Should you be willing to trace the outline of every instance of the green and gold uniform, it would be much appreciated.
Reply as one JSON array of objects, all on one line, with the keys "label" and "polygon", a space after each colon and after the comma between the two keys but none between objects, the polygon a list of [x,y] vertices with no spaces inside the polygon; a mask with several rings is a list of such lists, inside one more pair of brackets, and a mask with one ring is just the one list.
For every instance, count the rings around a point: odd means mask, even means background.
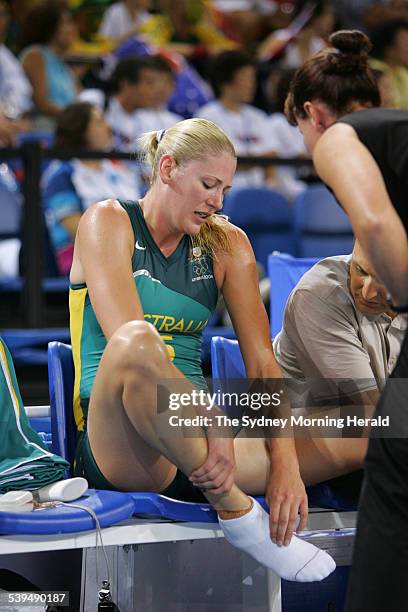
[{"label": "green and gold uniform", "polygon": [[33,430],[25,412],[17,381],[13,362],[9,350],[0,336],[0,490],[0,494],[13,490],[33,490],[62,479],[68,464],[64,459],[48,451],[37,432]]},{"label": "green and gold uniform", "polygon": [[[152,237],[147,226],[139,202],[120,202],[129,216],[133,228],[135,244],[132,260],[133,277],[141,302],[145,320],[154,325],[167,347],[174,365],[198,388],[206,388],[201,366],[201,355],[202,333],[217,303],[218,291],[214,278],[212,257],[199,253],[197,257],[192,256],[190,236],[184,236],[173,254],[168,257],[164,256]],[[70,309],[72,345],[75,369],[74,406],[75,423],[79,432],[85,432],[88,405],[93,383],[102,354],[106,346],[106,339],[95,315],[85,284],[73,284],[70,288]]]}]

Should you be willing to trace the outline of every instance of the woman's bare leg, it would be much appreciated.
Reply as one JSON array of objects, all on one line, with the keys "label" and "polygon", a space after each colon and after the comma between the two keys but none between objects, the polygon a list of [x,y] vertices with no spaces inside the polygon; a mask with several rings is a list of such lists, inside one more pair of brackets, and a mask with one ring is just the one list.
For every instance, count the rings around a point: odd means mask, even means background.
[{"label": "woman's bare leg", "polygon": [[[171,434],[168,424],[168,411],[164,418],[168,426],[161,432],[157,403],[157,387],[160,382],[179,379],[183,392],[190,394],[194,387],[171,362],[165,345],[152,325],[142,321],[128,323],[121,327],[109,341],[102,357],[94,384],[89,407],[88,424],[89,441],[96,461],[104,476],[116,487],[127,490],[162,490],[172,482],[176,472],[176,466],[187,475],[205,462],[208,454],[207,440],[201,428],[188,428],[188,436]],[[250,499],[234,484],[229,493],[217,496],[205,491],[206,498],[219,510],[241,510],[249,507]],[[196,416],[195,406],[185,406],[182,410],[182,417],[191,418]]]},{"label": "woman's bare leg", "polygon": [[[299,463],[302,478],[306,485],[311,485],[322,481],[349,473],[362,467],[368,444],[368,438],[297,438],[295,442]],[[269,474],[270,465],[265,440],[260,438],[247,438],[239,435],[234,442],[236,465],[236,484],[247,493],[252,495],[264,493]]]},{"label": "woman's bare leg", "polygon": [[[161,428],[161,421],[170,418],[164,413],[158,414],[157,390],[159,385],[178,379],[185,393],[192,393],[193,387],[171,362],[167,350],[154,326],[141,321],[124,324],[107,343],[95,380],[90,402],[88,420],[89,441],[96,461],[104,476],[119,489],[152,490],[160,491],[174,479],[175,465],[187,475],[205,463],[208,455],[208,444],[202,428],[197,427],[197,437],[188,437],[194,434],[190,426],[188,436],[169,435],[169,426]],[[270,534],[269,517],[258,503],[253,503],[235,483],[229,493],[218,495],[205,491],[206,497],[218,512],[220,525],[228,541],[283,577],[290,580],[309,581],[321,580],[334,570],[335,564],[331,556],[295,536],[287,547],[280,547],[271,541]],[[196,407],[189,405],[182,409],[183,418],[195,418]]]}]

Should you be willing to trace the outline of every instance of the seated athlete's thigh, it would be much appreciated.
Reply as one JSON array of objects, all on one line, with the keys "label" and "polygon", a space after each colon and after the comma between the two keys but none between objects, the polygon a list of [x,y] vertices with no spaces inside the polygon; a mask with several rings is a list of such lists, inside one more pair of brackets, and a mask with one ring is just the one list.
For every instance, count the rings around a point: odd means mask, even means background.
[{"label": "seated athlete's thigh", "polygon": [[[124,378],[120,362],[117,358],[114,345],[109,342],[102,357],[95,379],[89,404],[88,419],[88,431],[90,447],[95,460],[103,475],[117,488],[131,490],[149,490],[158,491],[166,487],[175,475],[176,469],[173,464],[143,440],[134,427],[123,405]],[[133,396],[133,404],[137,405],[137,396]],[[139,409],[143,409],[142,401]]]}]

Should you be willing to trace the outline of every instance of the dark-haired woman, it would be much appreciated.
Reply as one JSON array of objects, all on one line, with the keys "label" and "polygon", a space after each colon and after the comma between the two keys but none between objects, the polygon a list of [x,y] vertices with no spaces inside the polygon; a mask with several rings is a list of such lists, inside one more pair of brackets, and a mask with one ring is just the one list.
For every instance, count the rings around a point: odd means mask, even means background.
[{"label": "dark-haired woman", "polygon": [[[84,211],[96,201],[119,194],[124,198],[135,198],[139,196],[138,176],[125,163],[108,160],[75,159],[68,161],[54,161],[47,170],[43,178],[43,191],[47,222],[54,251],[58,270],[61,275],[67,275],[71,267],[75,237],[79,221]],[[55,145],[59,150],[76,151],[108,150],[112,148],[112,133],[100,110],[86,102],[70,104],[57,119]]]},{"label": "dark-haired woman", "polygon": [[[378,108],[380,101],[378,90],[367,63],[370,41],[359,31],[333,33],[330,39],[332,47],[321,51],[306,62],[293,79],[286,106],[288,117],[298,125],[313,156],[317,173],[331,189],[350,218],[356,237],[364,247],[374,267],[390,293],[393,309],[398,312],[408,311],[408,112]],[[390,417],[390,427],[371,439],[366,460],[366,478],[362,496],[347,612],[376,611],[399,612],[406,609],[408,597],[408,435],[408,339],[406,335],[398,362],[387,384],[377,408],[376,417]]]},{"label": "dark-haired woman", "polygon": [[36,110],[41,116],[56,117],[65,106],[73,102],[77,95],[77,84],[72,72],[64,60],[64,56],[74,40],[76,33],[74,23],[66,7],[66,3],[56,0],[45,0],[33,8],[26,16],[23,27],[21,43],[22,52],[21,57],[22,66],[33,88],[33,97]]}]

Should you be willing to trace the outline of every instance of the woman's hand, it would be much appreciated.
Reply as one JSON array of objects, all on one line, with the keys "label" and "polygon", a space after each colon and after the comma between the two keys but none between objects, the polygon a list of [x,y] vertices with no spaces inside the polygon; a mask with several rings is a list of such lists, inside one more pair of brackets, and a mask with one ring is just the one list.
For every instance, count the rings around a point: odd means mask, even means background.
[{"label": "woman's hand", "polygon": [[[298,464],[294,462],[292,463],[275,465],[271,466],[270,476],[267,485],[265,497],[270,510],[270,533],[272,541],[280,545],[288,546],[295,531],[299,532],[305,528],[308,515],[308,500],[304,484],[300,476]],[[300,523],[296,531],[296,524],[298,519],[298,512],[300,515]]]},{"label": "woman's hand", "polygon": [[207,458],[203,465],[193,471],[190,475],[190,481],[196,486],[213,494],[218,495],[228,493],[234,483],[235,462],[233,438],[210,437],[208,439],[208,446],[209,450]]}]

